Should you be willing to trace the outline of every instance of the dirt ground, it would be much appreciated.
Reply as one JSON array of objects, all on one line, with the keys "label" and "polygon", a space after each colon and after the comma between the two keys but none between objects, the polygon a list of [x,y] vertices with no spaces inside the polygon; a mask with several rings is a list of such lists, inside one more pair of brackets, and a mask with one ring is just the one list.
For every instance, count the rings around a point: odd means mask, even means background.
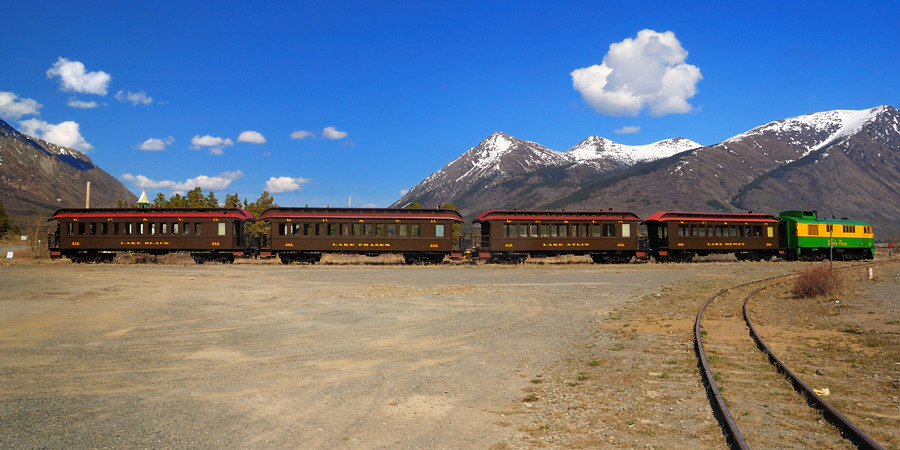
[{"label": "dirt ground", "polygon": [[[0,265],[0,448],[73,447],[427,448],[634,447],[720,447],[725,444],[701,386],[688,330],[705,293],[746,280],[792,271],[791,263],[749,263],[647,264],[607,266],[584,264],[528,264],[517,266],[449,265],[437,266],[351,265],[284,266],[277,264],[191,265],[127,264],[85,265],[58,262]],[[900,282],[896,277],[878,284],[892,296]],[[887,334],[885,346],[897,348],[897,335]],[[896,296],[888,314],[897,328]],[[887,421],[897,420],[895,393]],[[666,296],[678,294],[678,304],[667,303]],[[898,378],[896,366],[886,377]]]}]

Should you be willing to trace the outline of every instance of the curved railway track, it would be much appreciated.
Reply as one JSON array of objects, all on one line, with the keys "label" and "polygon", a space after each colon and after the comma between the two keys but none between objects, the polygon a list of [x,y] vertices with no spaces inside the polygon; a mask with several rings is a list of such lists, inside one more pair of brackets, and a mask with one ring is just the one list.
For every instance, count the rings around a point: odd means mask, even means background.
[{"label": "curved railway track", "polygon": [[[795,274],[786,274],[734,286],[717,292],[701,308],[696,318],[694,329],[694,340],[700,368],[710,401],[728,442],[733,448],[806,446],[825,447],[852,447],[881,449],[881,446],[819,395],[780,359],[762,339],[753,325],[749,311],[749,301],[760,292],[791,279]],[[743,321],[735,320],[736,314],[742,314]],[[840,269],[845,270],[862,267],[855,265]]]}]

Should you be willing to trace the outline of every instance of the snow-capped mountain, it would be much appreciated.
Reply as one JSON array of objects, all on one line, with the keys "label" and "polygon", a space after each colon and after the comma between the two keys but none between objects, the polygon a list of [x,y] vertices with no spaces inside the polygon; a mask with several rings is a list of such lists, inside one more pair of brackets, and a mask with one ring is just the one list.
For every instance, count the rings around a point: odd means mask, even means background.
[{"label": "snow-capped mountain", "polygon": [[603,164],[612,162],[619,163],[624,166],[629,166],[641,162],[647,162],[668,157],[689,150],[703,146],[686,138],[677,138],[665,140],[642,146],[631,146],[620,144],[599,136],[591,136],[570,149],[566,153],[579,162],[590,164]]},{"label": "snow-capped mountain", "polygon": [[83,207],[85,203],[86,184],[90,181],[92,187],[91,206],[115,207],[119,200],[133,202],[138,199],[119,181],[98,167],[85,155],[77,151],[22,134],[0,119],[0,201],[14,221],[21,226],[44,222],[51,212],[64,207]]},{"label": "snow-capped mountain", "polygon": [[[497,205],[490,206],[489,202],[504,196],[503,192],[511,187],[522,195],[518,200],[527,197],[535,205],[572,190],[582,183],[602,173],[629,167],[640,162],[654,161],[701,145],[681,137],[643,146],[626,146],[594,135],[565,152],[554,151],[531,141],[525,141],[502,133],[496,132],[420,183],[393,205],[402,207],[414,201],[424,205],[435,206],[468,197],[471,201],[462,203],[471,207],[501,207]],[[518,192],[527,187],[528,192]]]},{"label": "snow-capped mountain", "polygon": [[900,207],[896,199],[900,193],[900,112],[892,106],[880,106],[872,109],[826,111],[767,123],[707,148],[682,137],[643,146],[627,146],[593,135],[563,153],[500,133],[496,133],[423,181],[393,206],[404,206],[413,201],[431,207],[453,202],[467,218],[490,208],[621,209],[644,215],[663,210],[728,211],[752,210],[776,214],[787,209],[819,210],[821,214],[847,216],[869,221],[887,233],[900,233]]}]

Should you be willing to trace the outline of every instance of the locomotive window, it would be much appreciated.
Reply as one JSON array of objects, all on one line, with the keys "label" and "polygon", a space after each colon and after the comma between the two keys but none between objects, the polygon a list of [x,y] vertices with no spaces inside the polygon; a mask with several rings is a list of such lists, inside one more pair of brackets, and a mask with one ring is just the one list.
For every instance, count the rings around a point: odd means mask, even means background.
[{"label": "locomotive window", "polygon": [[227,232],[227,224],[223,222],[219,222],[218,225],[218,235],[221,236],[225,236]]},{"label": "locomotive window", "polygon": [[630,237],[631,233],[630,232],[630,224],[626,223],[622,224],[622,237]]},{"label": "locomotive window", "polygon": [[833,225],[829,224],[827,225],[826,226],[826,233],[829,233],[833,232]]},{"label": "locomotive window", "polygon": [[603,236],[608,237],[614,237],[615,235],[615,225],[613,224],[603,224]]},{"label": "locomotive window", "polygon": [[813,236],[818,236],[818,225],[816,224],[808,224],[808,235]]},{"label": "locomotive window", "polygon": [[443,237],[444,235],[444,227],[446,227],[442,224],[436,224],[435,227],[435,236],[438,237]]},{"label": "locomotive window", "polygon": [[419,237],[420,235],[420,225],[416,224],[412,224],[410,227],[410,236],[415,237]]},{"label": "locomotive window", "polygon": [[400,224],[399,227],[399,236],[402,237],[407,237],[408,235],[408,225],[406,224]]},{"label": "locomotive window", "polygon": [[849,225],[844,225],[843,227],[843,231],[846,233],[855,233],[855,226]]}]

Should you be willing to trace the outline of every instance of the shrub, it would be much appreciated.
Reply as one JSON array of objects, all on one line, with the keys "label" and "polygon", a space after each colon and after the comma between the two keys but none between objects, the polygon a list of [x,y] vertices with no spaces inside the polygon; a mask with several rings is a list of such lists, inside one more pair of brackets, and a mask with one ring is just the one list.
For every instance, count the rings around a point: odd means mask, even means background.
[{"label": "shrub", "polygon": [[828,266],[822,265],[818,265],[802,270],[796,280],[792,292],[795,297],[802,298],[836,295],[840,293],[843,287],[843,276],[838,272],[831,270]]}]

